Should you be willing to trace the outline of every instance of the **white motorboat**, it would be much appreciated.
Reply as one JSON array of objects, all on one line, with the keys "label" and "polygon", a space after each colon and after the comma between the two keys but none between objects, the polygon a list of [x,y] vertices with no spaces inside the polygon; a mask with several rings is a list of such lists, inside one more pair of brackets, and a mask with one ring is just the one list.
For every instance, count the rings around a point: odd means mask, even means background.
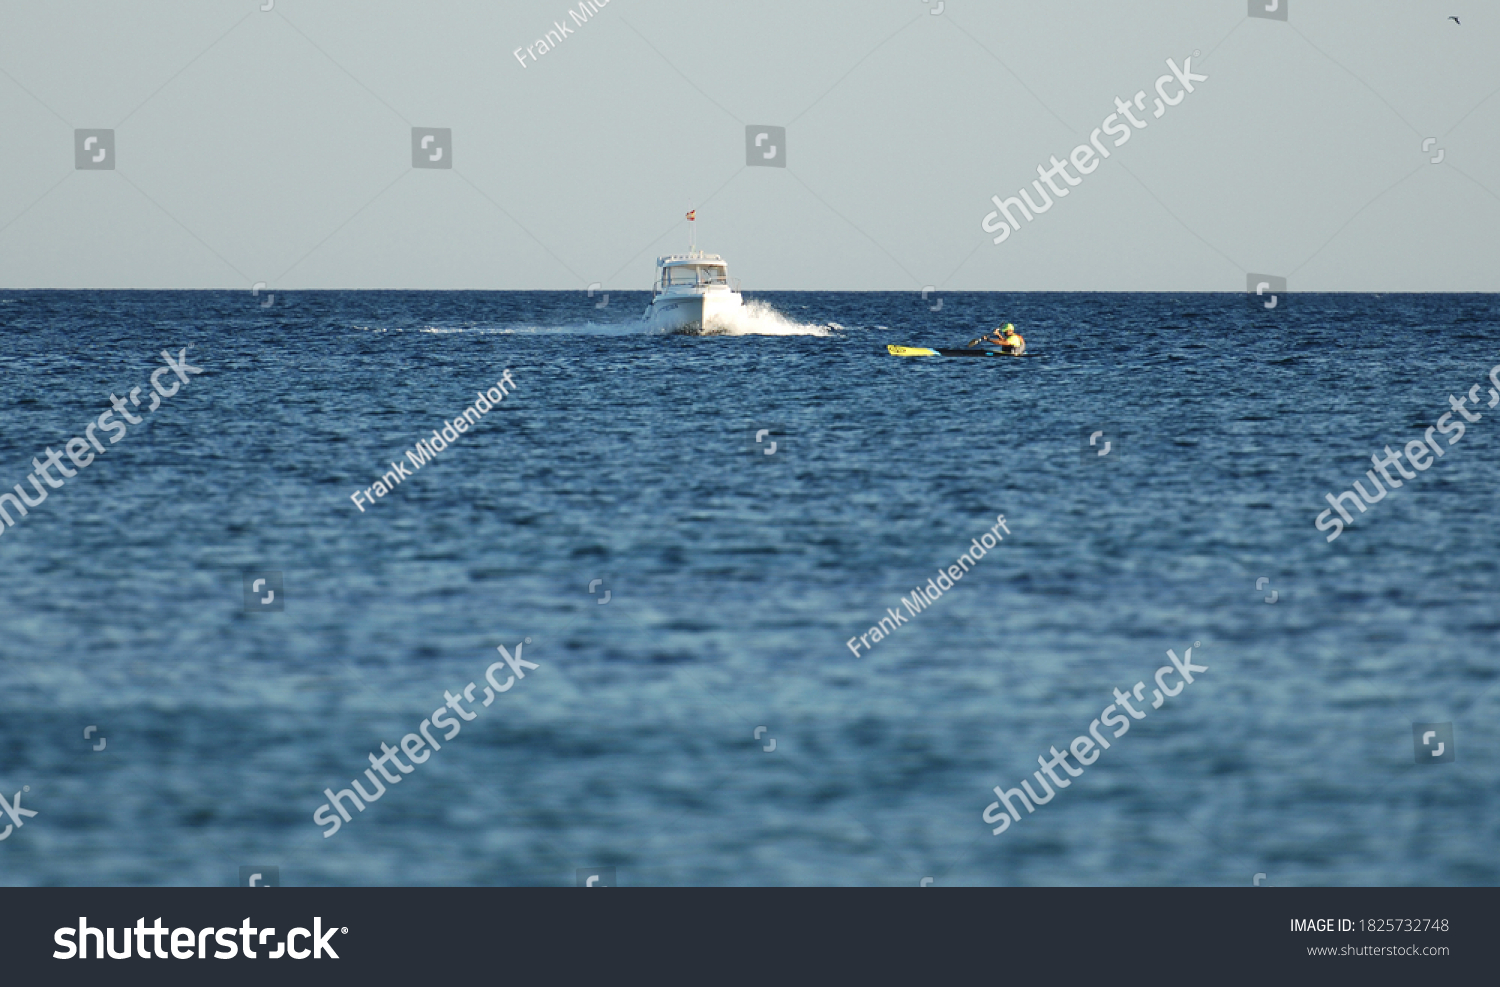
[{"label": "white motorboat", "polygon": [[[711,332],[731,326],[744,305],[737,280],[731,282],[727,272],[727,264],[720,255],[704,253],[696,249],[695,233],[689,253],[668,255],[657,259],[659,276],[653,287],[653,298],[644,315],[648,328],[653,331],[694,334]],[[695,212],[689,212],[688,219],[695,229]]]}]

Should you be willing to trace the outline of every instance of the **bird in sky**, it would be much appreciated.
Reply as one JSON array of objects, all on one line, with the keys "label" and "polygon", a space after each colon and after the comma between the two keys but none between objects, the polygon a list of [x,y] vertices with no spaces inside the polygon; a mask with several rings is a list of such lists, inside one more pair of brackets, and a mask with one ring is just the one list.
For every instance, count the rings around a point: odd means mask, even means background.
[{"label": "bird in sky", "polygon": [[1450,19],[1461,26],[1461,22],[1457,16],[1451,16],[1447,19]]}]

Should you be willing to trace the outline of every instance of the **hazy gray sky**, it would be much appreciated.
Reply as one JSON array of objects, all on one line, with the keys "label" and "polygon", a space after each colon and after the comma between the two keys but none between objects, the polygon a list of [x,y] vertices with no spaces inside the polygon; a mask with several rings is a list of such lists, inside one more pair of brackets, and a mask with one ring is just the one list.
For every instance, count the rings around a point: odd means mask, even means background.
[{"label": "hazy gray sky", "polygon": [[[1288,19],[1247,18],[1248,0],[1078,0],[1065,4],[928,0],[850,3],[611,0],[579,26],[562,0],[407,2],[316,0],[163,0],[37,3],[2,0],[0,45],[0,287],[177,287],[570,289],[647,289],[656,255],[686,246],[685,210],[698,207],[700,246],[724,254],[746,289],[1244,290],[1248,272],[1288,277],[1290,290],[1500,291],[1500,8],[1473,0],[1278,0]],[[1015,196],[1055,154],[1061,160],[1141,89],[1145,124],[1077,187],[997,247],[981,227],[994,195]],[[1155,80],[1194,53],[1192,72],[1210,77],[1158,119],[1151,117]],[[450,168],[413,168],[413,128],[451,128]],[[779,167],[747,167],[748,126],[786,128]],[[114,130],[113,168],[77,169],[80,129]],[[512,50],[536,43],[557,21],[572,29],[552,51],[518,61]]]}]

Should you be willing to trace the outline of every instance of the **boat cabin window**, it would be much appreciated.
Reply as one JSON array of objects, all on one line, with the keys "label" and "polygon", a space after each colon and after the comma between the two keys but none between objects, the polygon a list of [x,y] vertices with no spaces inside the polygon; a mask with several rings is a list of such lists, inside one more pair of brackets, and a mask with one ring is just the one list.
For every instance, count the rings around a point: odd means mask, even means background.
[{"label": "boat cabin window", "polygon": [[680,265],[666,268],[663,275],[664,284],[674,286],[699,285],[727,285],[727,270],[724,266],[706,265]]}]

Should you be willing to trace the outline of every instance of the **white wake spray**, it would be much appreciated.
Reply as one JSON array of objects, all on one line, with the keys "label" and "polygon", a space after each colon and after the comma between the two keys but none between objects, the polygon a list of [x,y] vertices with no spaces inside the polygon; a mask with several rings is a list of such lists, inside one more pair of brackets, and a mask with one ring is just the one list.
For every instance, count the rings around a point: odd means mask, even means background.
[{"label": "white wake spray", "polygon": [[700,335],[729,335],[733,336],[750,335],[786,336],[797,335],[826,336],[834,335],[830,326],[800,323],[791,320],[775,310],[767,303],[759,301],[746,301],[743,307],[728,317],[717,317],[710,319]]}]

